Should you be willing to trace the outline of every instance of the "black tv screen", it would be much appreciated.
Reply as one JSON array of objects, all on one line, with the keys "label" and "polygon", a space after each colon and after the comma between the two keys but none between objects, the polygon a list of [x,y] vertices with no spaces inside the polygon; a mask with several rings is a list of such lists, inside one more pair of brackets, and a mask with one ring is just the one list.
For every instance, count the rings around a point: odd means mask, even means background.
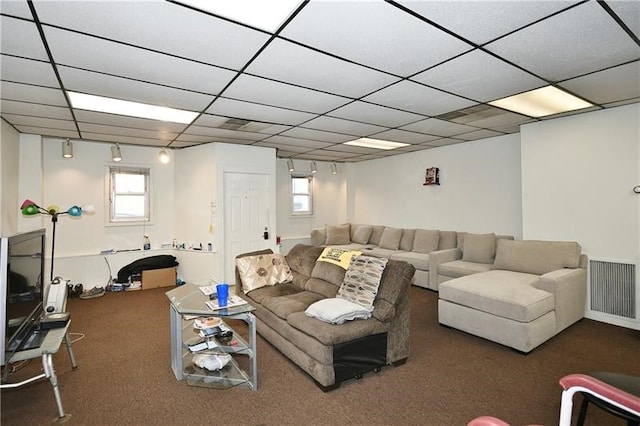
[{"label": "black tv screen", "polygon": [[45,236],[45,229],[18,234],[0,239],[0,302],[4,308],[6,314],[0,319],[3,323],[0,332],[4,334],[0,340],[2,347],[0,353],[1,366],[5,364],[16,350],[22,349],[26,341],[38,325],[43,313],[43,291]]}]

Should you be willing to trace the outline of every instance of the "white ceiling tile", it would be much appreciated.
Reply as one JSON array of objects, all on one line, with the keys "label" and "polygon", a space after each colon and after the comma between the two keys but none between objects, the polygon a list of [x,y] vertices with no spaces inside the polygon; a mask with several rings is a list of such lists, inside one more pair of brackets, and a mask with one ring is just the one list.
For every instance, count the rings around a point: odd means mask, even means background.
[{"label": "white ceiling tile", "polygon": [[213,97],[207,95],[136,81],[63,66],[57,68],[67,91],[73,91],[154,105],[197,111],[204,110]]},{"label": "white ceiling tile", "polygon": [[78,121],[84,123],[89,123],[122,127],[160,131],[170,133],[179,133],[187,126],[179,123],[172,123],[155,120],[110,114],[90,111],[76,110],[74,113]]},{"label": "white ceiling tile", "polygon": [[349,140],[353,139],[354,136],[358,136],[362,137],[385,130],[385,127],[336,118],[325,116],[321,116],[303,124],[302,127],[310,129],[322,130],[330,132],[336,132],[351,136]]},{"label": "white ceiling tile", "polygon": [[20,125],[15,125],[16,129],[21,133],[26,134],[33,134],[45,136],[61,137],[66,138],[78,138],[79,136],[77,131],[73,130],[56,129],[51,127],[36,127]]},{"label": "white ceiling tile", "polygon": [[0,13],[32,19],[32,15],[26,1],[0,1]]},{"label": "white ceiling tile", "polygon": [[284,132],[285,131],[292,128],[291,126],[281,125],[273,125],[258,131],[260,133],[269,134],[273,135]]},{"label": "white ceiling tile", "polygon": [[640,61],[634,62],[580,77],[562,82],[560,86],[566,88],[592,102],[600,104],[605,104],[622,99],[632,99],[640,97]]},{"label": "white ceiling tile", "polygon": [[246,75],[242,75],[224,92],[224,96],[231,98],[267,105],[315,113],[324,113],[346,103],[349,99],[333,95],[306,89],[269,80],[261,78]]},{"label": "white ceiling tile", "polygon": [[76,130],[75,123],[71,120],[65,120],[42,117],[37,117],[21,115],[7,114],[3,113],[3,117],[14,125],[19,126],[45,127],[47,128],[67,130]]},{"label": "white ceiling tile", "polygon": [[223,139],[231,139],[241,141],[254,141],[262,139],[269,136],[263,134],[238,131],[208,127],[197,126],[191,125],[185,132],[186,134],[193,135],[210,136],[218,140]]},{"label": "white ceiling tile", "polygon": [[182,134],[175,140],[179,142],[184,142],[192,144],[208,143],[216,141],[210,136],[199,135],[189,134]]},{"label": "white ceiling tile", "polygon": [[40,19],[44,23],[57,25],[167,53],[208,63],[238,70],[251,58],[268,39],[269,35],[167,2],[124,1],[120,2],[96,2],[56,1],[54,2],[39,2],[36,6]]},{"label": "white ceiling tile", "polygon": [[302,147],[291,145],[282,144],[274,142],[263,141],[255,142],[255,146],[259,146],[270,147],[278,149],[278,156],[282,156],[286,157],[294,155],[298,153],[310,151],[308,147]]},{"label": "white ceiling tile", "polygon": [[4,16],[0,16],[0,49],[3,54],[9,54],[33,59],[48,60],[48,56],[36,27],[32,22],[11,18]]},{"label": "white ceiling tile", "polygon": [[392,127],[396,127],[424,119],[424,116],[397,110],[360,101],[355,101],[330,112],[328,115],[335,117],[358,121],[366,123],[372,123]]},{"label": "white ceiling tile", "polygon": [[[158,146],[158,140],[156,139],[128,136],[109,134],[82,132],[82,140],[90,140],[104,142],[116,143],[147,146]],[[124,161],[127,159],[126,146],[121,146],[122,154]],[[110,160],[110,153],[105,152],[105,160]]]},{"label": "white ceiling tile", "polygon": [[445,146],[449,145],[458,144],[466,141],[460,139],[448,138],[444,138],[428,142],[426,145],[434,147]]},{"label": "white ceiling tile", "polygon": [[300,124],[313,118],[317,115],[293,110],[274,107],[220,97],[210,106],[206,112],[212,114],[221,114],[230,117],[274,123],[293,125]]},{"label": "white ceiling tile", "polygon": [[596,2],[587,2],[488,45],[487,48],[509,61],[531,70],[540,77],[554,81],[559,81],[640,58],[640,48]]},{"label": "white ceiling tile", "polygon": [[[478,130],[468,133],[457,135],[456,138],[462,139],[468,141],[487,138],[498,136],[502,135],[502,133],[485,129],[481,129],[483,130]],[[432,142],[427,142],[430,143]]]},{"label": "white ceiling tile", "polygon": [[477,44],[482,44],[550,15],[571,5],[577,1],[515,1],[511,0],[503,1],[477,1],[400,1],[400,3],[432,21],[452,31]]},{"label": "white ceiling tile", "polygon": [[624,23],[634,33],[636,37],[640,38],[640,2],[636,1],[608,1],[607,4]]},{"label": "white ceiling tile", "polygon": [[177,135],[177,133],[172,133],[159,131],[140,129],[125,127],[120,127],[108,125],[104,125],[85,123],[79,123],[80,129],[83,135],[88,134],[93,134],[97,133],[107,135],[112,135],[138,137],[148,139],[154,139],[165,142],[173,140]]},{"label": "white ceiling tile", "polygon": [[413,111],[422,114],[433,116],[467,107],[476,103],[465,99],[415,83],[408,81],[403,81],[365,97],[363,100],[400,109],[407,111]]},{"label": "white ceiling tile", "polygon": [[413,132],[402,130],[396,129],[392,129],[387,131],[376,134],[371,135],[370,137],[375,139],[379,139],[412,144],[428,142],[439,138],[438,136],[428,135],[421,133]]},{"label": "white ceiling tile", "polygon": [[334,145],[334,143],[328,142],[324,142],[315,140],[311,140],[294,136],[280,135],[275,135],[277,136],[272,136],[265,139],[261,142],[271,143],[275,143],[287,146],[292,145],[290,146],[304,147],[310,149],[320,149],[329,147]]},{"label": "white ceiling tile", "polygon": [[[45,27],[45,31],[53,57],[56,63],[134,79],[211,94],[218,94],[231,80],[235,76],[236,72],[221,68],[150,51],[51,27]],[[97,56],[94,52],[101,52]]]},{"label": "white ceiling tile", "polygon": [[353,140],[354,136],[312,129],[299,127],[295,127],[282,133],[281,135],[296,138],[306,139],[324,142],[337,143]]},{"label": "white ceiling tile", "polygon": [[228,118],[215,115],[203,114],[197,118],[190,125],[194,126],[217,127],[223,125],[228,119]]},{"label": "white ceiling tile", "polygon": [[469,132],[477,129],[473,127],[432,118],[426,120],[402,127],[402,129],[411,131],[420,132],[432,135],[447,137]]},{"label": "white ceiling tile", "polygon": [[3,114],[11,114],[26,115],[38,117],[52,118],[66,120],[72,120],[71,113],[67,107],[55,106],[31,103],[3,100],[0,103],[0,109]]},{"label": "white ceiling tile", "polygon": [[398,80],[395,77],[338,59],[286,41],[276,39],[252,62],[246,70],[247,73],[313,89],[355,98],[361,97]]},{"label": "white ceiling tile", "polygon": [[467,50],[470,46],[450,35],[431,26],[391,5],[377,1],[365,2],[310,2],[301,12],[282,32],[282,36],[294,39],[306,44],[371,67],[405,77]]},{"label": "white ceiling tile", "polygon": [[433,87],[481,102],[491,101],[547,85],[546,82],[480,50],[475,50],[445,63],[432,68],[412,78],[412,79]]},{"label": "white ceiling tile", "polygon": [[3,81],[0,84],[0,92],[2,99],[45,104],[45,105],[64,106],[68,106],[61,90],[24,84],[7,82]]},{"label": "white ceiling tile", "polygon": [[0,59],[0,75],[3,80],[51,87],[55,88],[59,87],[58,81],[55,75],[54,70],[50,62],[46,62],[37,60],[32,60],[3,55]]}]

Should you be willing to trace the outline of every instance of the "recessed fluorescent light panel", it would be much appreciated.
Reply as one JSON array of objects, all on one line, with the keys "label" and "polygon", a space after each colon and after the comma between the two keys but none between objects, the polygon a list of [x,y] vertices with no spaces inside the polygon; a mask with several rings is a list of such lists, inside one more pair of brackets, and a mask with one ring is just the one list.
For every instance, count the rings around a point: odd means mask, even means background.
[{"label": "recessed fluorescent light panel", "polygon": [[532,117],[541,117],[586,108],[594,105],[552,86],[541,88],[509,97],[490,102],[488,104]]},{"label": "recessed fluorescent light panel", "polygon": [[210,1],[212,0],[180,0],[180,3],[186,4],[211,13],[231,19],[238,22],[271,32],[275,32],[285,20],[297,7],[301,0],[280,0],[276,1],[254,0]]},{"label": "recessed fluorescent light panel", "polygon": [[382,140],[367,138],[361,138],[353,141],[345,142],[343,143],[347,145],[357,146],[376,149],[389,150],[402,147],[408,146],[410,144]]},{"label": "recessed fluorescent light panel", "polygon": [[128,116],[142,118],[185,124],[189,124],[197,117],[198,113],[194,112],[140,103],[74,92],[67,92],[73,108]]}]

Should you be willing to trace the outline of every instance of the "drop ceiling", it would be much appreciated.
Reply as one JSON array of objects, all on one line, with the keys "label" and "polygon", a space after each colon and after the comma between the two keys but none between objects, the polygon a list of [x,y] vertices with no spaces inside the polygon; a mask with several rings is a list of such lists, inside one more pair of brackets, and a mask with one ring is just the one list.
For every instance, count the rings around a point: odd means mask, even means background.
[{"label": "drop ceiling", "polygon": [[[206,143],[219,142],[277,148],[278,157],[324,161],[355,162],[518,132],[520,125],[540,120],[488,105],[494,100],[552,84],[595,105],[574,114],[640,102],[640,1],[303,1],[274,32],[268,32],[174,1],[0,1],[0,6],[1,45],[0,68],[0,115],[19,132],[55,138],[173,148],[178,149]],[[71,91],[193,111],[200,115],[187,125],[72,109],[65,91]],[[409,146],[385,151],[342,144],[363,137],[401,142]]]}]

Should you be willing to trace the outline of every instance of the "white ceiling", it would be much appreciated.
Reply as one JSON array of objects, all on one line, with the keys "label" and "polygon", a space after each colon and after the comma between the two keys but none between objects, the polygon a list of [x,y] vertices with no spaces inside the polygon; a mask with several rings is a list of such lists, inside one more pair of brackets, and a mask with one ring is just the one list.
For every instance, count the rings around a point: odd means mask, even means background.
[{"label": "white ceiling", "polygon": [[[303,2],[273,34],[172,1],[1,1],[0,116],[20,132],[80,140],[175,148],[213,142],[275,147],[279,157],[354,162],[517,132],[520,125],[537,119],[492,107],[487,102],[547,85],[555,85],[596,105],[579,113],[640,101],[640,1],[319,1]],[[184,109],[201,113],[193,123],[186,125],[71,109],[65,90]],[[388,151],[341,145],[360,136],[409,143],[408,147]]]}]

